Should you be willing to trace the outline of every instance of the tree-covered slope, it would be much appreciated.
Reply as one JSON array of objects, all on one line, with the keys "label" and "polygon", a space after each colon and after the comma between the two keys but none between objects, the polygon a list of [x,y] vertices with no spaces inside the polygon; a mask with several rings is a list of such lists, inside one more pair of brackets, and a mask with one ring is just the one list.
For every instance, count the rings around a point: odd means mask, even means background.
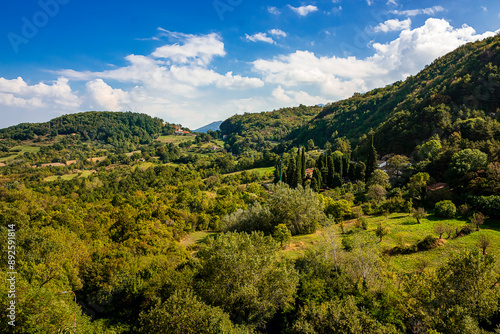
[{"label": "tree-covered slope", "polygon": [[326,106],[321,113],[310,122],[293,132],[288,138],[304,144],[308,139],[314,139],[315,143],[322,145],[328,141],[332,142],[337,137],[345,137],[355,144],[367,142],[365,135],[373,128],[374,132],[374,143],[381,153],[409,153],[421,142],[436,134],[445,139],[454,132],[461,132],[462,137],[473,141],[500,139],[500,127],[498,122],[500,103],[500,35],[480,41],[467,44],[436,60],[415,76],[411,76],[403,82],[400,81],[386,87],[373,90],[365,94],[356,94],[352,97]]},{"label": "tree-covered slope", "polygon": [[223,135],[227,135],[228,142],[233,153],[243,152],[247,149],[262,150],[271,146],[270,141],[280,141],[288,135],[294,130],[305,124],[321,112],[322,107],[318,106],[308,107],[301,104],[299,107],[291,108],[284,108],[270,112],[252,113],[246,113],[243,115],[235,115],[226,120],[220,125],[220,129]]},{"label": "tree-covered slope", "polygon": [[17,140],[21,140],[32,139],[36,136],[43,136],[47,135],[51,136],[76,134],[80,135],[83,140],[97,140],[109,143],[122,140],[145,142],[149,142],[160,134],[169,134],[174,132],[174,126],[171,124],[166,124],[159,118],[154,118],[144,114],[128,112],[98,112],[92,111],[66,115],[56,118],[44,123],[24,123],[4,129],[0,129],[0,138],[9,138]]}]

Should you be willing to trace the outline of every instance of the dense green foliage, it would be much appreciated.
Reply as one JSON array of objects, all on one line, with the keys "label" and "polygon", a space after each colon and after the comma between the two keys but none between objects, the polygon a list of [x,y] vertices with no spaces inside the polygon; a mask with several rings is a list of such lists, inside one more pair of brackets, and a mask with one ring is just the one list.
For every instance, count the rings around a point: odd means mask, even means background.
[{"label": "dense green foliage", "polygon": [[451,218],[455,216],[457,211],[455,206],[452,201],[448,200],[444,200],[437,203],[436,202],[435,208],[435,212],[437,216],[445,218]]},{"label": "dense green foliage", "polygon": [[215,305],[219,306],[229,313],[233,321],[261,327],[277,312],[292,303],[298,281],[298,277],[291,262],[287,261],[280,256],[277,245],[271,237],[267,237],[260,233],[242,234],[229,232],[207,242],[206,246],[201,249],[198,254],[202,267],[198,274],[196,288],[204,299]]},{"label": "dense green foliage", "polygon": [[220,126],[221,133],[227,136],[227,142],[228,146],[234,154],[239,154],[248,150],[255,150],[259,151],[270,148],[277,144],[295,129],[304,124],[321,112],[322,108],[318,106],[312,107],[301,106],[294,108],[284,108],[270,112],[252,113],[247,113],[243,115],[235,115],[224,121]]},{"label": "dense green foliage", "polygon": [[300,186],[296,189],[292,189],[283,184],[274,185],[269,188],[270,192],[265,201],[263,206],[258,202],[248,208],[248,210],[239,210],[232,214],[225,217],[220,228],[225,231],[243,231],[247,232],[256,231],[262,231],[270,235],[278,225],[283,224],[290,230],[292,235],[311,233],[315,231],[325,219],[325,215],[323,209],[323,204],[318,196],[309,188],[304,188]]},{"label": "dense green foliage", "polygon": [[149,143],[160,134],[173,134],[174,128],[172,124],[164,124],[162,120],[158,118],[153,118],[147,115],[129,112],[128,113],[108,112],[86,112],[84,113],[71,114],[62,116],[45,123],[25,123],[0,130],[0,137],[5,138],[11,138],[17,140],[23,140],[32,139],[36,136],[47,136],[68,135],[72,134],[79,135],[84,140],[97,140],[112,144],[126,140],[143,144]]},{"label": "dense green foliage", "polygon": [[172,334],[219,334],[248,333],[247,331],[237,330],[231,322],[228,315],[219,308],[210,306],[204,303],[190,290],[183,291],[177,291],[168,299],[162,304],[157,305],[148,313],[141,314],[141,333],[153,334],[157,333]]}]

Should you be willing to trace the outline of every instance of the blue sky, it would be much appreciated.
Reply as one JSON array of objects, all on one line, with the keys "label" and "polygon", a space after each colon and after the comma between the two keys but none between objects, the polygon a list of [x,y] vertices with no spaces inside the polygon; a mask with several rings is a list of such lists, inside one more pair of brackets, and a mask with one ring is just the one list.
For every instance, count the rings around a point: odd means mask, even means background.
[{"label": "blue sky", "polygon": [[165,1],[28,0],[24,1],[3,1],[0,7],[0,128],[24,122],[41,122],[65,114],[89,110],[134,111],[160,117],[168,122],[180,123],[193,129],[216,120],[223,120],[237,113],[266,111],[301,104],[312,105],[331,102],[403,79],[416,73],[436,58],[465,43],[494,35],[500,29],[500,3],[496,0],[454,1],[370,0],[274,1],[246,0]]}]

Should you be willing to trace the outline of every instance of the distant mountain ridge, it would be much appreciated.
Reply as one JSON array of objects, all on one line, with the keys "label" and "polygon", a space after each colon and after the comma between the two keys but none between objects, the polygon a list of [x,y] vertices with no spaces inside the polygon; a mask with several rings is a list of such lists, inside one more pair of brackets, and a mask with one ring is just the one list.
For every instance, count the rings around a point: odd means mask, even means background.
[{"label": "distant mountain ridge", "polygon": [[219,130],[220,126],[223,122],[224,121],[214,121],[214,122],[199,128],[193,131],[194,132],[200,132],[205,133],[210,130],[212,131],[216,131]]}]

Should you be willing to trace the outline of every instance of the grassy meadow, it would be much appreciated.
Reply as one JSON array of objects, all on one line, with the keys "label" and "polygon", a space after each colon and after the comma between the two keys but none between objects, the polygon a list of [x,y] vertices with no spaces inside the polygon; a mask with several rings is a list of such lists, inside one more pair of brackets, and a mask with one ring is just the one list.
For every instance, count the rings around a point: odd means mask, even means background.
[{"label": "grassy meadow", "polygon": [[[500,259],[500,229],[497,221],[486,220],[484,225],[480,226],[480,231],[475,231],[469,235],[454,238],[455,228],[460,229],[469,224],[469,220],[461,218],[442,219],[430,214],[418,224],[414,218],[402,213],[394,213],[387,216],[365,216],[368,221],[368,230],[360,230],[354,233],[362,233],[374,235],[379,222],[390,229],[389,234],[385,236],[379,244],[385,260],[398,272],[403,273],[412,272],[424,266],[429,267],[438,267],[445,263],[454,254],[466,249],[477,248],[479,236],[484,233],[490,237],[491,242],[487,250],[488,254],[493,254]],[[316,233],[310,234],[293,236],[282,249],[283,254],[290,259],[297,259],[303,256],[309,251],[319,248],[325,237],[325,229],[319,229]],[[445,232],[439,242],[439,246],[427,251],[421,251],[411,254],[388,255],[386,251],[400,244],[409,245],[416,244],[429,235],[440,237],[434,229],[438,221],[453,226],[453,233],[449,239]],[[187,247],[198,248],[208,237],[217,236],[216,232],[197,231],[185,238],[181,243]],[[350,235],[350,231],[356,230],[355,220],[345,221],[344,234],[341,230],[339,224],[333,225],[334,236],[340,246],[344,235]]]}]

